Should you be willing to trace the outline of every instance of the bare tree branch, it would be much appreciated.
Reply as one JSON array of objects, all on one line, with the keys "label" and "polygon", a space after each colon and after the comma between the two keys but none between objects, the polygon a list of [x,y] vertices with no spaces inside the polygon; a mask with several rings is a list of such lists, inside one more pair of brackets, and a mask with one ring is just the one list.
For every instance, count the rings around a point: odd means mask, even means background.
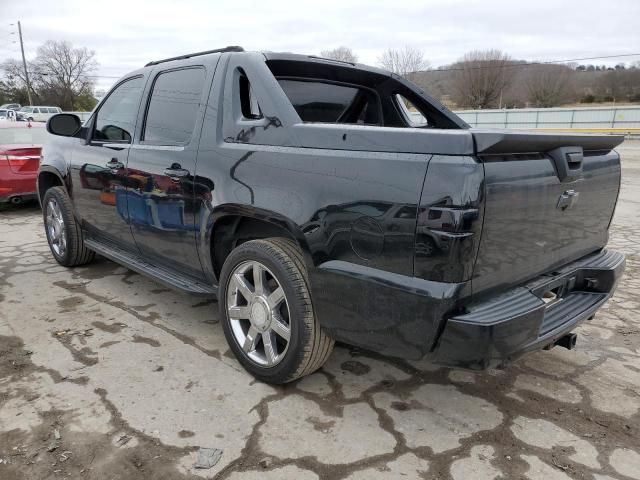
[{"label": "bare tree branch", "polygon": [[[32,93],[36,104],[44,104],[58,106],[66,110],[72,110],[77,108],[90,109],[96,104],[93,95],[94,82],[89,75],[98,68],[94,52],[84,48],[74,48],[71,43],[49,41],[38,48],[37,55],[33,61],[29,62],[27,67],[31,80]],[[26,81],[22,64],[18,60],[10,59],[2,64],[5,80],[5,88],[11,96],[21,103],[25,103],[26,91]]]},{"label": "bare tree branch", "polygon": [[41,97],[45,94],[48,98],[55,99],[57,105],[65,109],[73,109],[75,98],[92,94],[93,82],[88,75],[97,69],[97,63],[95,59],[95,53],[85,48],[74,48],[71,43],[62,41],[58,42],[48,41],[38,49],[37,56],[33,63],[34,77],[33,82]]},{"label": "bare tree branch", "polygon": [[568,98],[570,91],[572,70],[568,67],[563,65],[538,65],[529,67],[526,71],[525,83],[527,88],[529,102],[536,107],[551,107],[559,105]]},{"label": "bare tree branch", "polygon": [[323,50],[320,54],[320,56],[325,58],[352,63],[357,63],[358,59],[357,55],[349,47],[341,46],[331,50]]},{"label": "bare tree branch", "polygon": [[464,107],[479,108],[491,108],[499,105],[501,97],[512,83],[516,69],[507,67],[514,64],[510,56],[498,50],[488,50],[486,51],[473,51],[466,54],[456,63],[451,67],[455,69],[453,77],[454,99],[457,104]]},{"label": "bare tree branch", "polygon": [[393,49],[388,49],[379,57],[378,62],[382,67],[407,79],[413,81],[416,73],[425,70],[429,67],[430,63],[424,58],[423,53],[419,50],[409,46],[405,46],[404,48],[399,50]]}]

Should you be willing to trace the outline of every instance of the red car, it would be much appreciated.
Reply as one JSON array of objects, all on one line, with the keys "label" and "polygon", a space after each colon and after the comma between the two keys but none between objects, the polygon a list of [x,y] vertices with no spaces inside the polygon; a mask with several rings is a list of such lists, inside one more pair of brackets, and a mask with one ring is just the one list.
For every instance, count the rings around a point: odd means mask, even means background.
[{"label": "red car", "polygon": [[26,200],[36,199],[36,181],[41,153],[41,147],[47,136],[46,130],[43,123],[0,121],[0,208],[8,203],[19,204]]}]

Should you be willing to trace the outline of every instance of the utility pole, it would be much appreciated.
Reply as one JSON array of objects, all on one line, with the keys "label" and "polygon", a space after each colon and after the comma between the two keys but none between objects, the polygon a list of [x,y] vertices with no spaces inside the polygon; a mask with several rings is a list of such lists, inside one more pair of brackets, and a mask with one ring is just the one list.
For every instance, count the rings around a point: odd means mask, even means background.
[{"label": "utility pole", "polygon": [[18,26],[19,38],[22,56],[22,60],[23,64],[28,96],[29,104],[31,107],[33,104],[31,94],[31,88],[28,73],[26,61],[24,51],[23,41],[22,36],[21,25],[20,21],[17,22]]}]

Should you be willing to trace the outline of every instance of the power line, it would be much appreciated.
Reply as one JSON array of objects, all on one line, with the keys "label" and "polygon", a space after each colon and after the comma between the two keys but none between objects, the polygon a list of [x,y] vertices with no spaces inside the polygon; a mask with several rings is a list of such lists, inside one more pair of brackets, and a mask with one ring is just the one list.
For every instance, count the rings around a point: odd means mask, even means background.
[{"label": "power line", "polygon": [[[122,77],[122,75],[118,76],[96,75],[84,75],[84,74],[80,76],[83,78],[97,78],[118,79]],[[51,75],[55,75],[54,73],[38,71],[39,70],[27,70],[28,74],[33,75],[41,75],[46,76]],[[3,69],[1,65],[0,64],[0,69]]]},{"label": "power line", "polygon": [[[85,78],[99,78],[118,79],[122,77],[120,76],[114,76],[92,75],[88,75],[82,74],[84,75],[80,75],[80,77]],[[34,75],[41,75],[46,76],[51,75],[55,75],[55,74],[47,72],[31,71],[30,73]]]},{"label": "power line", "polygon": [[[555,60],[540,62],[534,62],[512,63],[501,65],[488,65],[452,68],[446,68],[417,71],[413,73],[430,73],[456,71],[483,69],[510,68],[524,68],[530,66],[540,65],[561,64],[590,60],[598,60],[616,58],[635,57],[640,55],[640,53],[631,53],[629,54],[609,55],[605,56],[587,57],[559,60]],[[469,62],[480,62],[485,61],[490,62],[496,60],[473,60]],[[502,61],[509,61],[507,60],[499,60]]]}]

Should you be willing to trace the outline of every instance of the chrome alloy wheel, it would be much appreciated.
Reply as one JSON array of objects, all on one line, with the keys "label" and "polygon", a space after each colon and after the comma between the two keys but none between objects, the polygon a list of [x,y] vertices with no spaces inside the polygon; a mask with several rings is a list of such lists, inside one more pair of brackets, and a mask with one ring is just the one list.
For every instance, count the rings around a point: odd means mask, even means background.
[{"label": "chrome alloy wheel", "polygon": [[255,261],[247,261],[236,266],[229,278],[229,282],[227,290],[227,309],[233,336],[245,355],[255,363],[262,367],[273,367],[282,361],[290,343],[291,330],[289,310],[284,290],[274,275],[262,263]]},{"label": "chrome alloy wheel", "polygon": [[46,206],[46,227],[50,244],[55,253],[60,257],[64,256],[66,252],[67,246],[66,231],[63,216],[60,207],[55,199],[51,197]]}]

